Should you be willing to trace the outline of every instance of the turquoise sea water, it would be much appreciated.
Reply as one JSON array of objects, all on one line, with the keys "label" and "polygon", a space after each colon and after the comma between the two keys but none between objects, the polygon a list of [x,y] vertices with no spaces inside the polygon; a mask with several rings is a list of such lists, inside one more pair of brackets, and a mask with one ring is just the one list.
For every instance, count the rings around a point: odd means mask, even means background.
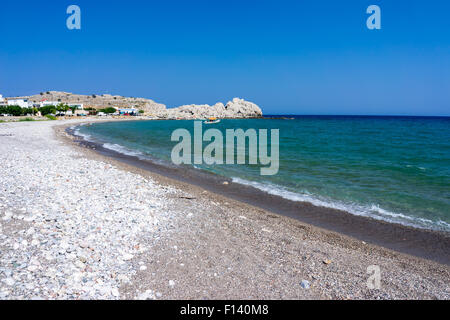
[{"label": "turquoise sea water", "polygon": [[[300,117],[292,119],[265,119],[223,120],[217,125],[204,125],[203,129],[218,128],[225,134],[225,129],[280,129],[280,168],[278,174],[273,176],[260,176],[260,165],[195,165],[199,168],[232,178],[236,182],[249,185],[292,200],[307,201],[317,205],[341,209],[357,214],[418,227],[450,231],[450,118],[388,117]],[[170,140],[172,131],[178,128],[185,128],[193,132],[194,121],[141,121],[100,123],[78,128],[78,132],[87,138],[102,143],[106,147],[121,152],[170,164],[170,154],[175,143]]]}]

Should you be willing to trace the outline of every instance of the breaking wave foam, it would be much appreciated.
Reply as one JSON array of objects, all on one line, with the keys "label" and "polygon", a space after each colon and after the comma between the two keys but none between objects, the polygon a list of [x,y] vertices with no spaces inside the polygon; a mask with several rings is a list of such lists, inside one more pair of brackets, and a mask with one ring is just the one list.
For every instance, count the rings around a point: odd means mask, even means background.
[{"label": "breaking wave foam", "polygon": [[86,141],[91,142],[93,142],[91,135],[87,134],[81,133],[79,128],[77,128],[71,127],[70,129],[74,130],[73,132],[75,136],[78,136],[82,138]]},{"label": "breaking wave foam", "polygon": [[287,190],[280,186],[269,183],[262,183],[253,181],[249,181],[241,178],[233,177],[232,182],[240,184],[250,186],[273,195],[281,197],[288,200],[299,202],[307,202],[317,206],[335,209],[348,212],[355,215],[369,217],[379,220],[425,229],[429,229],[445,231],[450,231],[450,224],[443,221],[431,221],[431,220],[418,217],[412,217],[404,214],[392,212],[379,207],[378,205],[373,204],[369,206],[364,206],[356,204],[350,204],[324,199],[305,193],[297,193]]},{"label": "breaking wave foam", "polygon": [[133,156],[140,158],[144,156],[143,152],[131,150],[118,144],[104,143],[103,146],[104,148],[118,152],[126,155]]}]

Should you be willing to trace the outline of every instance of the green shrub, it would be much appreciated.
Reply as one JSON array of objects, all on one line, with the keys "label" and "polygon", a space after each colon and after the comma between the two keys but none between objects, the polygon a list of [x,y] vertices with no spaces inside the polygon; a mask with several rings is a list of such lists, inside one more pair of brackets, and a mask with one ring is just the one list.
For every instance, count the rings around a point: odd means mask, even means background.
[{"label": "green shrub", "polygon": [[21,119],[19,120],[20,122],[35,121],[33,118],[26,117],[28,118]]},{"label": "green shrub", "polygon": [[57,118],[56,117],[49,114],[48,114],[44,116],[50,120],[57,120]]},{"label": "green shrub", "polygon": [[7,106],[6,109],[7,112],[6,113],[11,115],[14,116],[21,116],[23,113],[23,111],[21,107],[16,105],[10,105],[12,106]]},{"label": "green shrub", "polygon": [[106,114],[109,114],[117,112],[116,111],[116,109],[112,107],[108,107],[108,108],[101,109],[98,111],[103,112]]},{"label": "green shrub", "polygon": [[33,108],[22,108],[22,115],[34,114],[34,112]]},{"label": "green shrub", "polygon": [[66,104],[61,103],[56,106],[56,110],[60,112],[65,112],[69,110],[71,108]]},{"label": "green shrub", "polygon": [[39,109],[42,115],[44,116],[54,113],[52,114],[56,113],[56,107],[52,105],[49,105],[45,106]]}]

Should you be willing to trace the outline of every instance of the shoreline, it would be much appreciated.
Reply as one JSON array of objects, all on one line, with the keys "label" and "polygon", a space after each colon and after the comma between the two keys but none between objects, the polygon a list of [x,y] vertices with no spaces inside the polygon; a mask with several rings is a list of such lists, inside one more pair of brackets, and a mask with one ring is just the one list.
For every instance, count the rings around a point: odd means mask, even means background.
[{"label": "shoreline", "polygon": [[[310,203],[295,201],[283,198],[252,187],[232,182],[231,179],[210,173],[189,168],[168,167],[149,160],[142,160],[135,156],[127,155],[105,148],[100,144],[83,140],[68,129],[71,126],[67,125],[57,129],[57,133],[62,130],[76,138],[69,141],[88,150],[93,151],[104,157],[113,159],[125,164],[168,178],[175,181],[197,186],[208,191],[264,210],[272,213],[294,219],[315,227],[350,237],[354,239],[395,251],[430,260],[450,266],[450,234],[440,231],[418,228],[357,215],[337,209],[316,206]],[[225,180],[228,184],[224,185]]]},{"label": "shoreline", "polygon": [[[114,299],[164,300],[246,299],[250,300],[283,299],[450,299],[450,266],[397,252],[265,210],[189,183],[175,180],[104,155],[78,144],[64,129],[82,121],[11,123],[0,126],[0,190],[0,276],[0,299],[55,299],[59,300]],[[368,285],[371,266],[379,267],[381,274],[381,287],[372,290]],[[20,170],[13,169],[19,163]]]}]

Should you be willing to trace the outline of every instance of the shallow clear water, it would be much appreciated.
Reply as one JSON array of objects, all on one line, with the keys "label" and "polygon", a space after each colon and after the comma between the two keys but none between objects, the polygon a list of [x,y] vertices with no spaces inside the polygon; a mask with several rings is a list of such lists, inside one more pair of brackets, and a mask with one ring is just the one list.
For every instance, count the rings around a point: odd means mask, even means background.
[{"label": "shallow clear water", "polygon": [[[220,129],[225,134],[225,129],[280,129],[280,168],[278,174],[273,176],[260,176],[260,165],[196,165],[196,167],[233,178],[235,182],[246,184],[292,200],[308,201],[317,205],[343,209],[352,213],[419,227],[450,231],[450,118],[380,117],[342,117],[323,116],[319,117],[296,117],[292,119],[266,119],[222,120],[219,124],[203,126],[204,130],[211,128]],[[170,154],[175,143],[170,140],[172,131],[178,128],[185,128],[193,132],[194,121],[146,121],[101,123],[80,127],[78,132],[117,151],[170,163]]]}]

